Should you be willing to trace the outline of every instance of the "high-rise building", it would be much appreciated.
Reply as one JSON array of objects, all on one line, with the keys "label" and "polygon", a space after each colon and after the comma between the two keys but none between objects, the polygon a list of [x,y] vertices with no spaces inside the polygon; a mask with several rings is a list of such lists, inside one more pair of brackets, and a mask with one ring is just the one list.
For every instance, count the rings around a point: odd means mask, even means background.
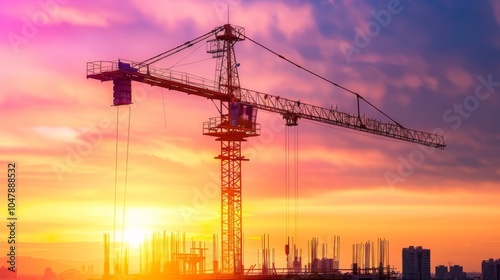
[{"label": "high-rise building", "polygon": [[445,280],[449,278],[448,267],[443,265],[440,265],[435,267],[435,279],[438,280]]},{"label": "high-rise building", "polygon": [[448,267],[443,265],[436,266],[435,271],[435,279],[438,280],[465,280],[467,277],[466,273],[463,272],[463,267],[459,265],[453,265],[452,267],[450,263],[449,272],[448,271]]},{"label": "high-rise building", "polygon": [[430,265],[430,249],[424,249],[420,246],[417,247],[411,246],[408,248],[403,248],[402,252],[402,256],[403,280],[431,280]]},{"label": "high-rise building", "polygon": [[482,280],[500,280],[500,259],[494,260],[495,259],[491,259],[487,260],[483,260],[482,263]]},{"label": "high-rise building", "polygon": [[459,265],[452,265],[454,266],[450,266],[450,274],[449,272],[450,277],[449,278],[453,280],[461,280],[466,279],[466,273],[463,272],[463,267]]}]

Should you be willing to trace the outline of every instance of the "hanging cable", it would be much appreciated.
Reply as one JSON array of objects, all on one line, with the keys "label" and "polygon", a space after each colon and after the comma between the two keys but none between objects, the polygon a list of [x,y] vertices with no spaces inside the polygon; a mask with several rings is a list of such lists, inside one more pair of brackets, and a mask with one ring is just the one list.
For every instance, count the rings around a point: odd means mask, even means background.
[{"label": "hanging cable", "polygon": [[294,128],[295,133],[294,144],[294,160],[295,186],[295,244],[299,244],[299,127],[297,124]]},{"label": "hanging cable", "polygon": [[358,98],[363,100],[364,101],[370,106],[392,121],[399,126],[403,128],[403,126],[367,100],[358,93],[345,87],[334,82],[306,68],[305,68],[298,64],[286,58],[282,55],[261,44],[249,37],[245,35],[240,33],[241,35],[245,36],[245,39],[247,39],[255,44],[277,56],[282,59],[303,70],[337,87],[354,95]]},{"label": "hanging cable", "polygon": [[121,256],[124,256],[124,246],[125,240],[124,236],[125,230],[126,202],[127,192],[128,170],[129,154],[130,134],[131,118],[131,107],[129,104],[129,116],[128,120],[127,137],[126,153],[125,168],[124,188],[123,203],[122,224],[122,235],[121,252]]},{"label": "hanging cable", "polygon": [[195,38],[195,39],[188,41],[178,46],[166,51],[152,57],[141,62],[140,65],[150,65],[156,62],[172,55],[192,46],[206,39],[217,32],[221,30],[223,27],[218,27],[211,30],[211,31],[204,34]]},{"label": "hanging cable", "polygon": [[139,64],[143,64],[146,63],[150,64],[152,63],[148,61],[150,61],[160,57],[164,55],[166,55],[178,49],[186,46],[190,44],[191,44],[191,42],[210,34],[214,33],[220,29],[218,28],[216,28],[211,31],[204,34],[192,40],[186,42],[182,44],[171,49],[161,53],[150,58],[145,60]]},{"label": "hanging cable", "polygon": [[289,236],[289,127],[285,125],[285,185],[286,205],[286,238],[290,237]]},{"label": "hanging cable", "polygon": [[191,43],[183,48],[176,50],[176,51],[153,60],[147,63],[148,66],[161,60],[166,58],[170,56],[186,49],[193,46],[194,45],[205,40],[206,39],[210,37],[211,36],[207,36],[203,38],[202,38],[199,40],[192,43]]},{"label": "hanging cable", "polygon": [[169,70],[173,68],[185,59],[190,56],[204,45],[200,44],[198,47],[188,54],[182,58],[173,65],[170,67],[166,69]]},{"label": "hanging cable", "polygon": [[172,66],[168,69],[175,68],[176,68],[190,65],[202,62],[209,60],[210,60],[214,59],[211,57],[209,58],[203,59],[192,62],[187,63],[173,66]]},{"label": "hanging cable", "polygon": [[117,192],[118,170],[118,154],[119,132],[119,106],[115,106],[117,107],[116,125],[116,129],[115,150],[115,173],[114,200],[114,212],[113,233],[113,254],[111,254],[113,257],[113,261],[115,261],[114,258],[114,253],[116,249],[116,231],[117,199]]},{"label": "hanging cable", "polygon": [[165,128],[167,127],[167,123],[166,110],[165,106],[164,93],[163,88],[161,88],[162,98],[163,107],[164,119]]}]

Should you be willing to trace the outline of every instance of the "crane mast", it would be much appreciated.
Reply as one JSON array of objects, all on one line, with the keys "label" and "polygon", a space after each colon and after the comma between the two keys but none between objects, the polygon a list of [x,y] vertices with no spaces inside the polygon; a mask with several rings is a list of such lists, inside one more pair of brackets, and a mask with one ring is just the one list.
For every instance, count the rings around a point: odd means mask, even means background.
[{"label": "crane mast", "polygon": [[223,29],[216,34],[216,39],[208,41],[208,47],[207,51],[217,58],[216,79],[219,92],[228,96],[228,101],[221,100],[219,108],[220,117],[212,118],[204,126],[203,134],[215,137],[221,144],[221,154],[215,158],[221,160],[221,232],[222,240],[221,245],[222,273],[233,273],[238,275],[243,272],[242,231],[242,191],[241,162],[247,160],[241,154],[241,142],[247,138],[260,135],[260,129],[255,122],[256,116],[256,110],[252,106],[240,104],[241,92],[234,48],[235,43],[244,39],[244,29],[226,24]]},{"label": "crane mast", "polygon": [[221,153],[215,158],[221,160],[221,268],[220,272],[239,275],[243,273],[242,232],[242,179],[241,170],[242,162],[247,160],[241,153],[241,143],[250,137],[260,136],[260,125],[256,122],[257,110],[259,109],[281,114],[289,126],[297,125],[297,121],[302,118],[317,122],[346,128],[441,149],[445,147],[444,137],[440,135],[406,128],[397,123],[385,122],[360,115],[358,98],[358,112],[353,114],[342,112],[332,108],[325,108],[281,97],[246,89],[240,87],[236,58],[234,48],[234,44],[245,39],[244,28],[227,24],[213,30],[215,38],[207,42],[207,52],[217,59],[216,68],[216,82],[185,73],[153,67],[143,62],[123,61],[96,61],[87,63],[87,77],[103,81],[113,81],[113,105],[118,106],[132,104],[131,80],[138,82],[182,92],[218,101],[219,116],[211,118],[203,124],[203,135],[215,137],[220,143]]}]

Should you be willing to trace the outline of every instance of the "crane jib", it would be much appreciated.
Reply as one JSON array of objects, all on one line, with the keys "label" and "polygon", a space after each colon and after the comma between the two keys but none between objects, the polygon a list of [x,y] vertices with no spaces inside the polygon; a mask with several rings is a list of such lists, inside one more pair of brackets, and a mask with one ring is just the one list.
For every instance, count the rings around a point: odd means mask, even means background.
[{"label": "crane jib", "polygon": [[[446,147],[443,136],[431,133],[409,129],[393,123],[383,122],[376,119],[343,112],[333,108],[325,108],[277,96],[241,88],[241,104],[246,104],[252,106],[252,110],[257,109],[283,114],[291,114],[303,119],[333,125],[400,140],[424,145],[442,149]],[[219,92],[216,82],[186,73],[151,67],[141,67],[140,63],[129,61],[99,61],[87,63],[87,77],[105,81],[113,80],[114,86],[114,105],[125,105],[131,103],[131,92],[128,81],[132,80],[149,84],[155,86],[171,89],[216,100],[229,101],[229,95]]]}]

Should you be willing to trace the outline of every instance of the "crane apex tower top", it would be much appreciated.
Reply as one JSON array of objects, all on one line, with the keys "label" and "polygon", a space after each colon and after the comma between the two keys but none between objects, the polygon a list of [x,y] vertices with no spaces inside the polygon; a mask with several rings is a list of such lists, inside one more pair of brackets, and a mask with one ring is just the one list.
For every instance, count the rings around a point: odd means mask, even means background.
[{"label": "crane apex tower top", "polygon": [[227,24],[216,29],[220,30],[215,34],[215,39],[209,40],[207,42],[207,53],[213,54],[213,57],[220,57],[227,49],[224,47],[228,47],[223,42],[233,42],[233,44],[236,42],[245,40],[245,30],[243,27],[235,26]]},{"label": "crane apex tower top", "polygon": [[240,41],[245,40],[245,30],[243,27],[231,25],[229,24],[225,24],[222,29],[223,33],[219,31],[215,36],[217,39],[222,40],[227,40]]},{"label": "crane apex tower top", "polygon": [[216,78],[215,80],[219,87],[219,91],[228,94],[232,101],[239,100],[241,96],[241,92],[239,78],[237,69],[238,65],[234,50],[234,46],[236,42],[245,40],[244,28],[227,24],[216,29],[215,39],[207,41],[207,53],[212,54],[212,57],[217,58],[216,67]]}]

